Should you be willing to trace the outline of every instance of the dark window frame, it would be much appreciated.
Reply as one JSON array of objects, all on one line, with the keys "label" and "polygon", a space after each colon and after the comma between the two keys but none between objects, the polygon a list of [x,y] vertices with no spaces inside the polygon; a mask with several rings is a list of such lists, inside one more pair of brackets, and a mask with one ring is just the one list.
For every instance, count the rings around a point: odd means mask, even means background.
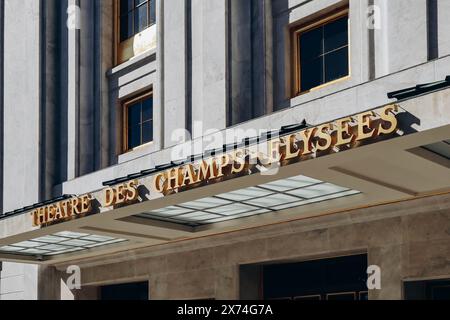
[{"label": "dark window frame", "polygon": [[[341,8],[334,11],[315,20],[302,24],[297,25],[291,28],[291,92],[292,98],[321,88],[347,79],[351,77],[351,36],[349,9],[347,8]],[[302,90],[301,79],[301,72],[300,37],[304,34],[346,17],[348,20],[348,36],[347,45],[339,48],[340,49],[347,47],[348,53],[348,70],[347,75],[331,81],[327,82],[324,80],[322,84],[313,87],[306,90]],[[323,55],[324,57],[328,52]],[[333,51],[339,50],[337,49]]]},{"label": "dark window frame", "polygon": [[[122,135],[123,137],[123,153],[130,152],[136,150],[153,143],[154,141],[154,103],[153,90],[150,90],[133,98],[127,99],[122,103],[123,117]],[[140,140],[141,145],[130,147],[129,142],[129,108],[136,105],[137,103],[145,101],[150,98],[153,100],[152,103],[152,111],[151,119],[146,121],[142,122],[142,109],[141,112],[141,121],[140,126],[145,122],[151,121],[152,125],[151,127],[153,131],[152,136],[152,140],[144,143],[143,144],[142,127],[139,129],[141,130],[140,135],[141,135]]]}]

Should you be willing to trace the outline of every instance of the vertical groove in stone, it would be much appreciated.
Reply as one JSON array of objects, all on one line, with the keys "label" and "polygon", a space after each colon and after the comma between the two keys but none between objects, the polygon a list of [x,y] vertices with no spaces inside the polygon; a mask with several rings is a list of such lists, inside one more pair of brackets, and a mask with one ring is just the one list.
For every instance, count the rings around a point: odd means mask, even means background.
[{"label": "vertical groove in stone", "polygon": [[226,71],[226,95],[227,99],[226,104],[227,108],[226,113],[226,126],[228,127],[232,126],[233,121],[232,108],[232,98],[231,100],[232,92],[232,85],[231,83],[232,79],[231,56],[232,56],[231,51],[231,33],[232,29],[231,28],[231,0],[226,0],[226,36],[225,34],[226,40],[226,64],[227,62]]},{"label": "vertical groove in stone", "polygon": [[[369,33],[368,42],[368,50],[369,52],[368,57],[368,61],[369,81],[374,80],[376,76],[376,69],[375,65],[376,65],[375,59],[376,61],[375,52],[375,29],[373,28],[368,28],[368,35]],[[375,4],[374,0],[368,0],[368,9],[373,8]],[[369,10],[367,12],[368,15],[372,14],[376,14],[373,11]],[[368,16],[367,16],[365,18],[367,19],[372,18]],[[373,19],[378,18],[376,17],[372,17]]]},{"label": "vertical groove in stone", "polygon": [[58,58],[59,39],[58,38],[58,12],[59,1],[51,0],[41,1],[41,12],[42,10],[40,25],[41,42],[40,47],[40,96],[40,144],[39,151],[40,171],[39,175],[40,193],[39,199],[43,200],[52,198],[54,194],[53,187],[60,182],[59,168],[61,160],[58,156],[59,152],[60,140],[59,130],[60,108],[58,106],[59,96],[58,92],[61,91],[56,87],[61,83],[59,75]]},{"label": "vertical groove in stone", "polygon": [[69,180],[68,173],[68,158],[68,126],[69,90],[68,82],[69,78],[68,67],[69,56],[68,52],[69,48],[69,31],[67,26],[68,20],[68,0],[60,0],[58,7],[58,20],[57,25],[60,30],[58,33],[58,43],[59,43],[57,52],[58,54],[57,62],[59,71],[58,74],[59,79],[58,82],[58,104],[60,111],[58,133],[60,137],[59,142],[58,150],[60,161],[59,172],[60,182],[67,181]]},{"label": "vertical groove in stone", "polygon": [[156,4],[157,24],[157,71],[158,75],[157,84],[159,88],[157,92],[158,95],[157,100],[159,102],[160,114],[160,140],[159,142],[161,150],[165,148],[165,103],[164,105],[165,98],[164,89],[165,85],[164,72],[164,59],[165,61],[164,52],[164,12],[164,0],[157,0]]},{"label": "vertical groove in stone", "polygon": [[96,75],[101,83],[100,106],[101,104],[100,129],[100,146],[101,150],[100,169],[103,169],[115,163],[110,161],[110,155],[115,153],[113,148],[115,139],[111,139],[112,135],[116,133],[116,126],[111,126],[109,120],[113,113],[112,111],[115,101],[110,99],[110,79],[104,76],[106,73],[114,67],[114,50],[115,46],[114,41],[115,37],[114,30],[114,6],[113,2],[107,1],[99,1],[100,7],[99,11],[100,19],[100,40],[101,52],[98,63],[100,64],[100,73]]},{"label": "vertical groove in stone", "polygon": [[101,75],[102,65],[102,45],[101,47],[102,36],[101,32],[102,28],[101,1],[95,0],[93,1],[93,14],[92,29],[93,37],[92,41],[93,47],[93,57],[94,57],[92,79],[94,87],[93,96],[94,101],[93,116],[93,146],[94,150],[93,155],[93,170],[99,170],[101,167],[102,152],[101,145],[101,122],[102,108],[103,110],[101,93],[102,87],[102,79],[105,74]]},{"label": "vertical groove in stone", "polygon": [[192,138],[192,83],[193,79],[192,70],[192,24],[192,0],[186,0],[186,28],[185,26],[186,34],[186,95],[186,129],[189,133]]},{"label": "vertical groove in stone", "polygon": [[253,74],[252,57],[253,53],[252,46],[252,1],[230,0],[230,45],[230,81],[231,125],[233,125],[244,122],[252,118],[253,110],[252,94],[253,88],[252,82]]},{"label": "vertical groove in stone", "polygon": [[426,5],[427,9],[427,31],[428,61],[433,60],[439,57],[439,50],[438,19],[438,4],[437,0],[428,0]]},{"label": "vertical groove in stone", "polygon": [[94,124],[95,116],[94,81],[94,55],[95,51],[94,32],[94,24],[95,8],[94,1],[90,0],[81,0],[81,20],[80,43],[80,79],[79,130],[79,150],[78,154],[79,164],[79,175],[81,176],[90,173],[94,171],[95,153],[95,122]]}]

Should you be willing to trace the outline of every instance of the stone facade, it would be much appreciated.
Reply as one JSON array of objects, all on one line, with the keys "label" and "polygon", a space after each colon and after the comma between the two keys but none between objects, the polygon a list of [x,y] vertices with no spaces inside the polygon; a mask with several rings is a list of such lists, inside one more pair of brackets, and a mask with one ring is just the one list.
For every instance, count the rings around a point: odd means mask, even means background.
[{"label": "stone facade", "polygon": [[[287,222],[200,239],[160,246],[77,262],[82,269],[83,290],[70,293],[57,286],[47,293],[49,298],[63,298],[67,299],[82,298],[98,298],[96,287],[107,284],[143,281],[150,281],[150,299],[239,299],[243,297],[259,299],[255,282],[243,286],[242,281],[253,281],[243,278],[246,273],[240,273],[240,266],[266,263],[302,261],[365,253],[369,256],[369,265],[377,265],[382,269],[381,290],[371,291],[369,299],[398,300],[403,298],[403,281],[449,278],[450,270],[450,199],[449,194],[343,212],[312,219]],[[58,265],[45,272],[54,277],[67,278],[65,272],[67,265]]]},{"label": "stone facade", "polygon": [[[193,139],[209,136],[211,128],[224,133],[229,128],[273,129],[299,122],[318,123],[340,118],[391,102],[385,93],[424,83],[442,80],[450,73],[449,1],[371,0],[156,0],[157,15],[157,47],[120,65],[114,65],[114,8],[112,0],[0,0],[0,210],[4,213],[65,194],[81,194],[98,190],[103,182],[171,161],[171,148],[191,139],[186,136],[174,141],[173,132],[179,128],[191,131]],[[402,282],[407,279],[450,278],[450,253],[449,196],[442,195],[362,209],[308,220],[288,222],[162,246],[77,262],[83,269],[83,291],[73,293],[61,286],[65,265],[40,267],[4,262],[0,277],[0,299],[79,299],[96,298],[98,285],[139,280],[149,280],[151,299],[182,299],[255,297],[251,279],[245,286],[239,276],[239,266],[274,261],[293,261],[368,252],[369,263],[381,266],[383,271],[382,291],[371,293],[371,299],[402,299]],[[350,30],[351,75],[349,79],[297,97],[289,96],[290,69],[289,28],[299,22],[306,22],[341,6],[349,6]],[[154,143],[127,154],[121,152],[121,101],[150,88],[154,95]],[[26,230],[26,226],[0,220],[0,235]],[[68,9],[79,7],[79,29],[67,28]],[[368,28],[373,7],[380,28]],[[200,122],[201,130],[194,130]]]}]

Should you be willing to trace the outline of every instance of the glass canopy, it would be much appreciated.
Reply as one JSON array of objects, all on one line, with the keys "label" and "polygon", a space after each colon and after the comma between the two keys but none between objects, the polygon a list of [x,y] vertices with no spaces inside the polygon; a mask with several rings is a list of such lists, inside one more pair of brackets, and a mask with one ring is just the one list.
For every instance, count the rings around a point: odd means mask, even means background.
[{"label": "glass canopy", "polygon": [[82,233],[78,233],[65,231],[55,234],[41,237],[7,246],[0,247],[0,253],[9,254],[36,256],[53,256],[81,251],[123,242],[128,241],[124,239],[119,239],[103,236],[94,235]]},{"label": "glass canopy", "polygon": [[156,210],[139,214],[137,217],[172,222],[180,224],[195,226],[209,224],[247,217],[259,215],[335,199],[359,194],[360,192],[304,176],[299,176],[257,186],[243,189],[177,205],[171,206]]}]

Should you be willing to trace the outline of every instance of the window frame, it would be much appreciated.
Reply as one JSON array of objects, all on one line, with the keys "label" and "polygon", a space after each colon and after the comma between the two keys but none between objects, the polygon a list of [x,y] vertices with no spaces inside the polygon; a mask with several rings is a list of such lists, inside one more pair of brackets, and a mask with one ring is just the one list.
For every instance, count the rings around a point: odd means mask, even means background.
[{"label": "window frame", "polygon": [[[128,110],[130,106],[143,101],[150,97],[154,98],[153,93],[153,89],[146,92],[138,95],[132,98],[125,100],[121,103],[123,115],[122,116],[123,121],[122,126],[122,135],[123,139],[122,144],[122,152],[123,154],[134,151],[138,150],[154,143],[154,104],[153,105],[153,113],[152,117],[153,127],[152,125],[153,133],[153,137],[152,141],[150,141],[133,148],[130,148],[128,139],[129,137],[128,114]],[[154,103],[154,99],[153,102]]]},{"label": "window frame", "polygon": [[[338,9],[315,20],[292,27],[290,32],[291,36],[291,94],[293,98],[322,88],[342,81],[347,80],[351,77],[351,26],[350,22],[349,7]],[[347,16],[348,22],[348,67],[348,74],[342,77],[322,84],[307,90],[302,90],[301,85],[301,68],[300,61],[301,57],[300,50],[300,36],[305,33],[312,30],[333,22],[342,18]]]},{"label": "window frame", "polygon": [[[125,40],[121,41],[121,14],[120,10],[121,0],[114,0],[114,61],[114,65],[118,65],[132,59],[135,55],[130,57],[128,53],[129,51],[133,50],[133,45],[135,41],[135,38],[140,36],[144,32],[152,27],[157,24],[156,17],[156,0],[148,0],[148,2],[154,2],[155,8],[155,19],[154,23],[148,25],[148,27],[137,33]],[[135,20],[134,12],[137,7],[133,8],[133,29],[135,26]],[[150,3],[147,12],[147,18],[150,19]]]}]

